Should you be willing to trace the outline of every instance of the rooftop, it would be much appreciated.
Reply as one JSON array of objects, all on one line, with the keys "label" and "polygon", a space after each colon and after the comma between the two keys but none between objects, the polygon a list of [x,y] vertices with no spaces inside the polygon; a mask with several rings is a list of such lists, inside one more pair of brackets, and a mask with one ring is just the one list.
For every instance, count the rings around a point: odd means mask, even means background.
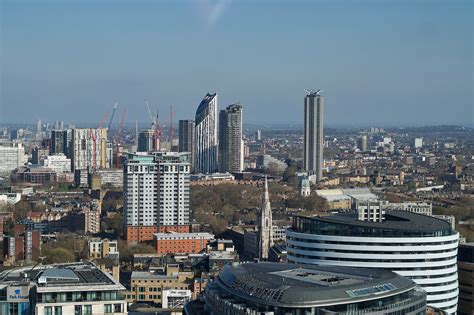
[{"label": "rooftop", "polygon": [[163,273],[152,272],[148,271],[133,271],[131,275],[131,280],[144,280],[142,279],[149,280],[155,280],[168,279],[172,280],[174,279],[178,279],[178,275],[177,274],[171,275],[167,275]]},{"label": "rooftop", "polygon": [[267,305],[302,306],[321,306],[330,304],[341,304],[376,299],[397,294],[408,291],[416,287],[415,283],[390,271],[371,269],[352,268],[344,267],[314,266],[291,264],[265,263],[247,263],[233,266],[227,265],[219,276],[217,284],[225,290],[243,298]]},{"label": "rooftop", "polygon": [[421,214],[400,210],[395,210],[391,211],[387,211],[385,215],[385,220],[381,222],[363,221],[359,221],[357,213],[353,212],[347,213],[340,213],[322,218],[321,219],[334,222],[356,226],[388,229],[397,230],[402,230],[406,231],[410,230],[421,231],[429,231],[446,229],[450,229],[450,224],[444,220]]},{"label": "rooftop", "polygon": [[176,239],[180,238],[187,239],[203,239],[201,238],[208,239],[213,239],[215,235],[208,233],[204,232],[198,233],[182,233],[172,232],[168,232],[166,233],[155,233],[154,235],[156,239]]},{"label": "rooftop", "polygon": [[117,282],[110,276],[99,269],[92,263],[81,262],[77,263],[60,264],[31,267],[27,267],[11,269],[0,273],[0,284],[25,283],[29,282],[37,286],[38,292],[47,291],[53,288],[61,290],[68,288],[74,290],[94,289],[95,291],[99,287],[104,290],[121,290],[125,289],[121,284]]}]

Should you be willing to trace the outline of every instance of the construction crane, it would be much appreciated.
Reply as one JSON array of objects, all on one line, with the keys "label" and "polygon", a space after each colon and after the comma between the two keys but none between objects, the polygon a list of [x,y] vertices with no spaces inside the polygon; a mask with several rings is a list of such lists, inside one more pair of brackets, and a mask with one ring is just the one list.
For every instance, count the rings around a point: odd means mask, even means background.
[{"label": "construction crane", "polygon": [[108,116],[108,112],[106,112],[102,117],[96,129],[95,130],[91,129],[89,129],[89,133],[91,138],[92,138],[93,144],[93,160],[93,170],[96,170],[97,168],[97,134],[96,134],[98,130],[102,129],[103,126]]},{"label": "construction crane", "polygon": [[116,147],[116,168],[119,168],[120,166],[120,145],[121,135],[121,131],[123,127],[125,114],[126,112],[126,108],[124,108],[121,115],[120,123],[114,135]]},{"label": "construction crane", "polygon": [[108,125],[108,130],[110,130],[113,120],[114,116],[118,106],[118,102],[115,102],[111,117],[110,118]]},{"label": "construction crane", "polygon": [[162,131],[162,130],[159,125],[159,111],[157,108],[157,112],[155,116],[154,117],[152,113],[148,102],[146,98],[145,101],[147,107],[151,122],[151,127],[153,131],[153,150],[158,152],[159,148],[159,143],[161,143]]}]

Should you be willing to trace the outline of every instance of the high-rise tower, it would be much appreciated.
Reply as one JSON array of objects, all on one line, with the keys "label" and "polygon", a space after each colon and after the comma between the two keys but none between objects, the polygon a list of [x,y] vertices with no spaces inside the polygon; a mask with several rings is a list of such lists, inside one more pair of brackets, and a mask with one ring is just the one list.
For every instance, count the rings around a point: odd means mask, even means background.
[{"label": "high-rise tower", "polygon": [[189,187],[190,175],[189,152],[155,152],[151,154],[129,154],[124,166],[124,207],[126,230],[126,239],[130,242],[151,241],[154,233],[172,228],[176,231],[181,231],[189,225]]},{"label": "high-rise tower", "polygon": [[195,129],[195,124],[194,120],[179,120],[179,137],[178,152],[190,152],[190,163],[193,168],[194,164],[194,151]]},{"label": "high-rise tower", "polygon": [[157,151],[156,147],[155,138],[155,134],[153,129],[144,129],[146,130],[141,130],[138,135],[138,142],[137,151],[140,152],[150,152]]},{"label": "high-rise tower", "polygon": [[217,135],[217,93],[211,94],[207,93],[201,102],[196,112],[195,119],[195,166],[194,171],[197,173],[211,173],[216,172],[218,167],[217,146],[218,142]]},{"label": "high-rise tower", "polygon": [[267,179],[265,176],[265,189],[263,201],[259,221],[259,259],[264,260],[268,260],[269,250],[272,245],[273,247],[272,222],[272,215],[271,206],[269,198],[268,185]]},{"label": "high-rise tower", "polygon": [[304,170],[316,175],[317,181],[320,181],[322,177],[323,151],[323,108],[324,100],[322,95],[320,95],[322,90],[311,90],[307,92],[304,103]]},{"label": "high-rise tower", "polygon": [[228,105],[226,109],[220,111],[219,120],[219,172],[240,172],[243,168],[243,152],[242,129],[242,105],[238,104]]},{"label": "high-rise tower", "polygon": [[361,152],[366,152],[368,148],[368,139],[367,134],[363,133],[360,136],[360,148]]}]

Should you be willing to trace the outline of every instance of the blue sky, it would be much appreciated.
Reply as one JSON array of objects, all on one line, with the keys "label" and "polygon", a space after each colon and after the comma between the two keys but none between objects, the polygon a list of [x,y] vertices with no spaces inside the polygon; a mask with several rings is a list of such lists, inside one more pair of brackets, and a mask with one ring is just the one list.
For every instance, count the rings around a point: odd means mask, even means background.
[{"label": "blue sky", "polygon": [[321,88],[325,97],[325,120],[327,125],[420,125],[445,123],[474,124],[473,75],[473,1],[444,1],[288,1],[238,0],[166,1],[67,0],[47,1],[0,0],[1,24],[1,59],[0,122],[32,122],[39,118],[46,121],[98,122],[105,111],[110,111],[115,101],[127,108],[126,121],[148,122],[145,98],[164,115],[168,115],[169,105],[174,104],[176,120],[193,118],[197,105],[206,92],[219,92],[219,109],[235,102],[241,102],[244,107],[244,120],[250,123],[265,122],[292,123],[302,121],[304,88]]}]

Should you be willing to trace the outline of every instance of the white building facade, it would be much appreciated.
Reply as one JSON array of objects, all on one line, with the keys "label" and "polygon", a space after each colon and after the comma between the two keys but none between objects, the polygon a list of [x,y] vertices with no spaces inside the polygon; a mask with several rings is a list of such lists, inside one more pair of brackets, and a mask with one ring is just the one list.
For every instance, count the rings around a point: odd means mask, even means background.
[{"label": "white building facade", "polygon": [[19,167],[24,165],[26,162],[25,150],[22,143],[7,143],[5,144],[0,144],[0,174],[6,174]]},{"label": "white building facade", "polygon": [[124,167],[124,198],[125,216],[126,224],[130,226],[156,226],[185,225],[189,224],[189,194],[190,172],[190,155],[186,152],[156,152],[152,155],[130,155]]},{"label": "white building facade", "polygon": [[60,153],[59,154],[51,155],[46,157],[43,162],[43,166],[51,169],[58,173],[62,173],[71,172],[71,159],[67,158],[64,154]]},{"label": "white building facade", "polygon": [[157,167],[153,155],[133,155],[128,158],[124,167],[124,199],[125,221],[127,225],[134,226],[152,226],[157,224],[158,208],[157,202],[159,197],[159,193],[157,187],[158,180]]},{"label": "white building facade", "polygon": [[457,251],[459,235],[447,222],[431,217],[403,211],[392,211],[385,214],[386,218],[385,222],[361,222],[357,220],[356,214],[340,214],[324,218],[295,217],[292,228],[287,230],[287,240],[288,262],[307,264],[337,266],[379,268],[390,270],[411,279],[427,292],[427,305],[438,307],[451,314],[455,314],[457,309],[458,294]]}]

